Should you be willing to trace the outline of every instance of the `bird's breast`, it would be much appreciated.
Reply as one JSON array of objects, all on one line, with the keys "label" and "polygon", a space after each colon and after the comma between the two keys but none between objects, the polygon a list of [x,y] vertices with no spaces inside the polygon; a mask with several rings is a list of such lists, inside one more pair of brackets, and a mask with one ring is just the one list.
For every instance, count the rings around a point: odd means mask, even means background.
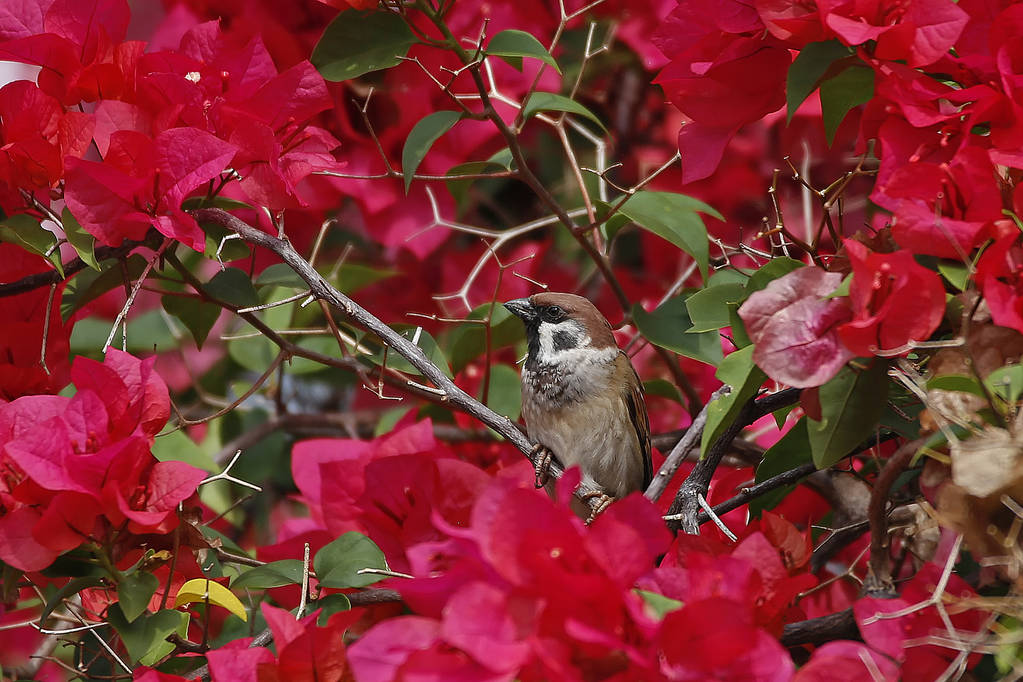
[{"label": "bird's breast", "polygon": [[548,447],[565,467],[580,466],[584,475],[618,498],[642,487],[643,459],[640,443],[621,392],[607,389],[615,371],[613,356],[611,362],[588,367],[585,372],[552,367],[523,370],[523,413],[530,438]]}]

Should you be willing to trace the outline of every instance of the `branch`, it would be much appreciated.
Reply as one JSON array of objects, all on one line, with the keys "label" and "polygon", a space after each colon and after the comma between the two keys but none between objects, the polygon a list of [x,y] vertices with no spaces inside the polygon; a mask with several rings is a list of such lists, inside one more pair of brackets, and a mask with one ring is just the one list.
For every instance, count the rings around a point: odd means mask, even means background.
[{"label": "branch", "polygon": [[699,444],[707,419],[708,407],[714,400],[731,392],[731,387],[724,385],[712,394],[711,398],[702,408],[689,427],[675,444],[644,494],[647,499],[655,502],[660,498],[670,481],[689,454]]},{"label": "branch", "polygon": [[729,449],[732,442],[743,428],[765,415],[798,401],[800,389],[789,388],[766,396],[760,400],[752,399],[744,405],[737,418],[729,425],[725,431],[710,447],[704,457],[697,462],[690,474],[682,484],[666,516],[677,516],[678,518],[668,522],[669,529],[675,532],[681,529],[688,534],[699,535],[699,525],[698,518],[700,510],[698,495],[706,495],[710,482],[719,463]]},{"label": "branch", "polygon": [[[32,274],[10,283],[0,283],[0,298],[11,296],[58,283],[73,276],[88,266],[81,258],[76,258],[63,265],[64,278],[55,270]],[[151,248],[158,248],[164,236],[154,229],[149,232],[144,240],[125,240],[120,246],[114,247],[105,246],[94,249],[97,262],[112,258],[121,259],[137,247],[144,246]]]},{"label": "branch", "polygon": [[[817,470],[816,465],[812,462],[807,462],[791,470],[782,473],[742,490],[739,494],[713,507],[713,512],[719,516],[727,513],[747,503],[752,500],[777,488],[796,483],[801,479],[811,474]],[[701,525],[712,519],[706,512],[700,512],[696,521]]]},{"label": "branch", "polygon": [[819,645],[831,641],[842,639],[862,641],[862,639],[851,607],[842,611],[825,616],[785,625],[780,641],[783,646],[791,647],[803,644]]},{"label": "branch", "polygon": [[927,439],[918,439],[904,444],[889,459],[878,475],[871,495],[868,513],[871,530],[869,572],[864,585],[864,593],[870,596],[896,596],[891,570],[891,564],[888,548],[889,543],[888,539],[887,508],[889,494],[896,479],[908,466],[917,452],[924,444]]},{"label": "branch", "polygon": [[[456,385],[439,367],[432,363],[419,346],[397,333],[373,314],[333,287],[296,251],[288,240],[274,237],[248,224],[222,209],[196,209],[191,213],[198,221],[210,221],[234,232],[250,243],[269,249],[276,254],[306,282],[314,296],[330,303],[354,323],[376,335],[389,347],[407,360],[438,389],[441,402],[450,404],[464,411],[508,440],[535,464],[538,457],[533,451],[534,446],[509,418],[500,415],[478,401]],[[576,494],[582,500],[587,494],[604,492],[597,488],[584,484],[577,489]],[[550,468],[551,476],[558,478],[563,474],[563,467],[553,462]],[[595,496],[585,502],[593,508],[599,503]]]}]

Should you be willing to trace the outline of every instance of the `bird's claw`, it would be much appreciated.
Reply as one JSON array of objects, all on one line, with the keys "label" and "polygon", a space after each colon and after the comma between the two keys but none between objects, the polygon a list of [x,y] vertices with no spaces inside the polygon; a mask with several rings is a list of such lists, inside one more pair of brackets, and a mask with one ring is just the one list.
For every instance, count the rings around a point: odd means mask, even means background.
[{"label": "bird's claw", "polygon": [[[579,497],[584,501],[591,506],[591,512],[585,522],[586,525],[590,525],[598,515],[604,512],[611,503],[616,499],[601,491],[594,491],[583,494]],[[594,504],[589,504],[591,500],[596,500]]]},{"label": "bird's claw", "polygon": [[544,487],[548,480],[549,476],[549,470],[553,457],[553,453],[545,446],[538,443],[532,449],[531,453],[534,457],[534,467],[535,477],[534,484],[537,489]]}]

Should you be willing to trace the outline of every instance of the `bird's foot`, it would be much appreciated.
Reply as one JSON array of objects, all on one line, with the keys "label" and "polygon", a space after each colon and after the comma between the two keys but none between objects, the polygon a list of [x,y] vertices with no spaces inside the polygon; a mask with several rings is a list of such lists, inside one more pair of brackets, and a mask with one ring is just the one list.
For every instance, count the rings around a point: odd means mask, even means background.
[{"label": "bird's foot", "polygon": [[[580,496],[583,501],[590,505],[591,511],[590,516],[585,520],[586,525],[590,525],[597,516],[605,511],[610,504],[616,499],[601,491],[593,491]],[[597,501],[591,504],[591,500]]]},{"label": "bird's foot", "polygon": [[553,457],[553,453],[545,446],[538,443],[532,449],[531,454],[535,456],[534,463],[535,479],[534,483],[536,488],[542,488],[547,483],[549,476],[549,470]]}]

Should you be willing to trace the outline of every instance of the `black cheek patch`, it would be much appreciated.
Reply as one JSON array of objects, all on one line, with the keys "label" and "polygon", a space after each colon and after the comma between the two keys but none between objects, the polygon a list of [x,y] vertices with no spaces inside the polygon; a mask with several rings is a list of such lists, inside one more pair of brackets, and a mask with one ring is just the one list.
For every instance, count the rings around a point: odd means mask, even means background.
[{"label": "black cheek patch", "polygon": [[576,347],[576,337],[570,332],[562,330],[554,331],[552,338],[554,351],[561,351],[571,349]]}]

